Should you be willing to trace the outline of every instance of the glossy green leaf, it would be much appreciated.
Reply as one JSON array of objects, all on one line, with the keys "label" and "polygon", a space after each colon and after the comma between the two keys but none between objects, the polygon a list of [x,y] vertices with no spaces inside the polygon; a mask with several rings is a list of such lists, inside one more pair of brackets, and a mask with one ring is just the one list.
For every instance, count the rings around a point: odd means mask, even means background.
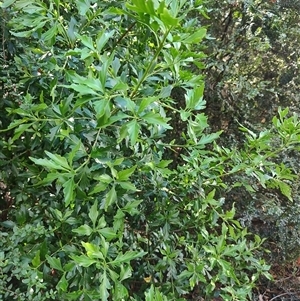
[{"label": "glossy green leaf", "polygon": [[100,53],[105,45],[111,37],[113,37],[115,33],[115,31],[113,30],[109,32],[107,32],[104,30],[99,32],[96,41],[96,47],[98,52]]},{"label": "glossy green leaf", "polygon": [[109,101],[108,101],[104,99],[102,100],[96,101],[93,103],[95,110],[97,118],[99,118],[106,114],[108,112],[109,108]]},{"label": "glossy green leaf", "polygon": [[123,254],[120,254],[110,263],[114,265],[119,265],[121,263],[128,263],[132,260],[137,258],[142,257],[148,253],[146,252],[127,251],[127,252]]},{"label": "glossy green leaf", "polygon": [[103,228],[96,230],[102,235],[109,241],[117,237],[117,235],[113,229],[111,228]]},{"label": "glossy green leaf", "polygon": [[87,255],[89,258],[93,258],[104,259],[104,257],[98,246],[94,244],[90,243],[82,242],[82,244],[86,251]]},{"label": "glossy green leaf", "polygon": [[137,208],[142,202],[142,200],[133,200],[129,202],[128,202],[123,209],[123,210],[127,212],[131,215],[138,214],[139,212]]},{"label": "glossy green leaf", "polygon": [[89,256],[83,255],[79,255],[81,256],[75,255],[71,255],[70,258],[74,260],[74,262],[80,266],[87,268],[88,267],[98,262],[97,261],[97,260],[87,257]]},{"label": "glossy green leaf", "polygon": [[148,123],[151,124],[156,125],[160,125],[167,129],[172,129],[172,127],[166,123],[171,119],[169,118],[164,118],[158,114],[150,112],[140,117]]},{"label": "glossy green leaf", "polygon": [[65,274],[63,274],[61,278],[58,283],[57,282],[56,288],[64,292],[66,292],[69,284],[65,276]]},{"label": "glossy green leaf", "polygon": [[55,269],[56,270],[64,272],[62,271],[64,271],[62,267],[60,259],[55,257],[52,257],[48,255],[45,256],[47,261],[51,268]]},{"label": "glossy green leaf", "polygon": [[120,265],[120,281],[122,281],[131,277],[132,275],[131,266],[129,264],[123,265],[124,264]]},{"label": "glossy green leaf", "polygon": [[56,36],[58,30],[56,25],[53,26],[46,31],[42,36],[43,40],[46,42],[52,39]]},{"label": "glossy green leaf", "polygon": [[103,206],[105,210],[106,210],[117,201],[117,194],[115,188],[115,186],[112,186],[112,187],[106,195],[105,197]]},{"label": "glossy green leaf", "polygon": [[62,85],[62,87],[70,88],[77,92],[79,92],[80,95],[94,95],[99,96],[100,94],[98,92],[91,88],[85,85],[81,84],[74,84],[74,83],[70,85]]},{"label": "glossy green leaf", "polygon": [[139,106],[138,111],[139,114],[143,112],[148,106],[157,100],[157,98],[155,97],[146,97],[148,98],[143,98]]},{"label": "glossy green leaf", "polygon": [[41,263],[40,256],[40,251],[39,249],[36,253],[36,254],[32,260],[31,262],[34,268],[37,268],[40,264]]},{"label": "glossy green leaf", "polygon": [[60,164],[48,159],[38,159],[31,157],[30,156],[30,160],[32,160],[35,164],[40,165],[47,168],[51,170],[55,169],[56,170],[65,170],[63,171],[69,170],[64,167],[60,165]]},{"label": "glossy green leaf", "polygon": [[126,124],[126,127],[128,131],[130,142],[132,146],[135,145],[138,139],[139,134],[141,127],[139,123],[135,119]]},{"label": "glossy green leaf", "polygon": [[111,287],[109,280],[109,277],[108,279],[106,271],[105,269],[101,275],[100,280],[100,291],[101,301],[107,301],[109,297],[109,291],[108,291]]},{"label": "glossy green leaf", "polygon": [[74,232],[81,236],[90,236],[92,234],[93,230],[91,227],[86,224],[84,224],[77,228],[72,230],[72,232]]},{"label": "glossy green leaf", "polygon": [[160,17],[163,22],[167,27],[172,26],[177,26],[179,22],[179,19],[175,17],[173,17],[168,9],[164,8],[162,14],[160,14]]},{"label": "glossy green leaf", "polygon": [[132,174],[133,174],[136,169],[137,166],[135,165],[131,167],[132,168],[122,170],[118,172],[118,177],[117,177],[119,181],[127,181]]},{"label": "glossy green leaf", "polygon": [[89,215],[90,218],[93,224],[94,229],[99,215],[98,207],[98,203],[99,202],[95,201],[90,210]]},{"label": "glossy green leaf", "polygon": [[115,282],[114,291],[114,296],[116,299],[117,300],[123,300],[129,296],[128,291],[126,287],[118,281]]},{"label": "glossy green leaf", "polygon": [[82,35],[76,34],[77,38],[79,38],[83,45],[84,45],[90,49],[93,50],[95,50],[93,39],[89,36],[85,35]]},{"label": "glossy green leaf", "polygon": [[90,195],[96,194],[98,193],[106,190],[108,186],[109,185],[105,183],[101,183],[101,182],[97,184],[96,185],[91,191],[89,194]]},{"label": "glossy green leaf", "polygon": [[70,167],[68,162],[66,158],[61,156],[57,154],[53,154],[47,151],[45,151],[45,152],[50,159],[54,162],[62,167],[67,170],[71,170],[71,167]]},{"label": "glossy green leaf", "polygon": [[89,0],[78,0],[75,2],[79,13],[81,16],[85,16],[90,8],[91,4]]},{"label": "glossy green leaf", "polygon": [[196,110],[201,110],[205,108],[205,104],[207,103],[203,100],[204,87],[204,83],[203,82],[197,87],[196,87],[192,90],[187,91],[186,96],[186,107],[187,109]]},{"label": "glossy green leaf", "polygon": [[136,191],[137,189],[135,185],[129,182],[119,181],[116,182],[124,189],[132,191]]},{"label": "glossy green leaf", "polygon": [[67,207],[72,203],[73,203],[75,195],[75,185],[74,178],[71,178],[63,184],[63,188],[64,198],[65,206]]}]

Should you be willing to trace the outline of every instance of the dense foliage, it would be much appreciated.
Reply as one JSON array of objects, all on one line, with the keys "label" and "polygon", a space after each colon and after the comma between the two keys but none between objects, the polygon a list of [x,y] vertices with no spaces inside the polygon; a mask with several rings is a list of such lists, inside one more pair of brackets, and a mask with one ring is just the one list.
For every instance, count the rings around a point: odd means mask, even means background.
[{"label": "dense foliage", "polygon": [[1,120],[0,183],[1,210],[0,295],[3,300],[192,300],[202,297],[208,300],[220,296],[225,300],[244,300],[251,298],[252,290],[260,276],[270,277],[267,266],[261,257],[264,251],[261,238],[248,232],[235,217],[235,207],[224,195],[237,186],[254,192],[257,187],[280,190],[288,201],[292,201],[292,191],[289,185],[296,177],[289,167],[275,161],[285,149],[294,150],[300,139],[300,126],[297,116],[288,116],[288,109],[280,109],[272,121],[272,127],[257,134],[241,124],[246,139],[240,148],[220,146],[217,142],[222,132],[210,130],[203,100],[206,49],[203,41],[207,35],[207,11],[201,1],[164,1],[152,0],[112,1],[8,0],[2,2],[2,60],[3,64],[0,111]]}]

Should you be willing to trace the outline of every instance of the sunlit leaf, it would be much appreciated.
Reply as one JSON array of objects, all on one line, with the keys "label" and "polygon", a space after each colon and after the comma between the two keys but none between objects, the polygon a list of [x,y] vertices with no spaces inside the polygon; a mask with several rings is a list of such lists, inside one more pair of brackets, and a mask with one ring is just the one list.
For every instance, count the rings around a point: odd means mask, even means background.
[{"label": "sunlit leaf", "polygon": [[72,232],[74,232],[81,236],[90,236],[93,231],[93,230],[89,225],[85,224],[77,228],[72,230]]},{"label": "sunlit leaf", "polygon": [[37,268],[40,264],[41,263],[40,256],[40,251],[39,249],[36,253],[36,254],[32,260],[31,262],[34,268]]},{"label": "sunlit leaf", "polygon": [[75,262],[75,263],[79,265],[80,266],[86,267],[86,268],[92,265],[93,264],[97,263],[97,260],[87,257],[89,256],[83,255],[79,255],[81,256],[76,255],[72,255],[70,256]]}]

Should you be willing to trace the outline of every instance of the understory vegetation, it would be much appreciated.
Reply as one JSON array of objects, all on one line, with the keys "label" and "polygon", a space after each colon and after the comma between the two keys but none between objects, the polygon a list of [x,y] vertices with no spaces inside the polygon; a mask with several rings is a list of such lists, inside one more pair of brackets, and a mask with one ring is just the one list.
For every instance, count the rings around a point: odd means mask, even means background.
[{"label": "understory vegetation", "polygon": [[[297,101],[299,53],[295,40],[299,32],[286,26],[295,22],[297,8],[290,8],[278,2],[241,1],[133,0],[129,1],[55,0],[0,0],[1,12],[0,164],[0,299],[25,301],[68,300],[137,300],[155,301],[174,300],[254,300],[253,291],[260,279],[271,279],[270,266],[274,260],[293,260],[300,257],[299,220],[299,165],[300,121],[296,111]],[[289,40],[288,55],[282,53],[287,35]],[[261,117],[262,105],[268,113]],[[274,64],[267,60],[272,55]]]}]

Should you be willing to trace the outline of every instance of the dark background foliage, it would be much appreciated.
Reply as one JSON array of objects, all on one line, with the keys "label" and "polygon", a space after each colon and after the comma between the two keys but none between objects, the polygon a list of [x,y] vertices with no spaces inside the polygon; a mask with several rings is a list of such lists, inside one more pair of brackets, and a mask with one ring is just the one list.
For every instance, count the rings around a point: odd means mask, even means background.
[{"label": "dark background foliage", "polygon": [[[221,137],[222,144],[226,146],[239,145],[243,143],[243,136],[239,130],[240,123],[255,131],[269,128],[271,121],[279,106],[284,107],[289,107],[291,112],[299,113],[299,50],[297,46],[299,39],[299,1],[219,1],[217,2],[207,2],[210,8],[209,31],[212,39],[207,41],[207,60],[205,97],[207,101],[207,113],[213,130],[223,129],[224,133]],[[240,213],[247,226],[252,226],[252,230],[257,231],[262,235],[269,238],[275,261],[297,257],[299,248],[298,222],[299,185],[297,181],[293,183],[294,199],[294,204],[288,203],[280,193],[270,192],[261,188],[258,194],[252,194],[244,190],[236,190],[227,196],[236,202]],[[282,161],[292,168],[297,175],[299,170],[298,154],[287,149],[277,161]]]}]

